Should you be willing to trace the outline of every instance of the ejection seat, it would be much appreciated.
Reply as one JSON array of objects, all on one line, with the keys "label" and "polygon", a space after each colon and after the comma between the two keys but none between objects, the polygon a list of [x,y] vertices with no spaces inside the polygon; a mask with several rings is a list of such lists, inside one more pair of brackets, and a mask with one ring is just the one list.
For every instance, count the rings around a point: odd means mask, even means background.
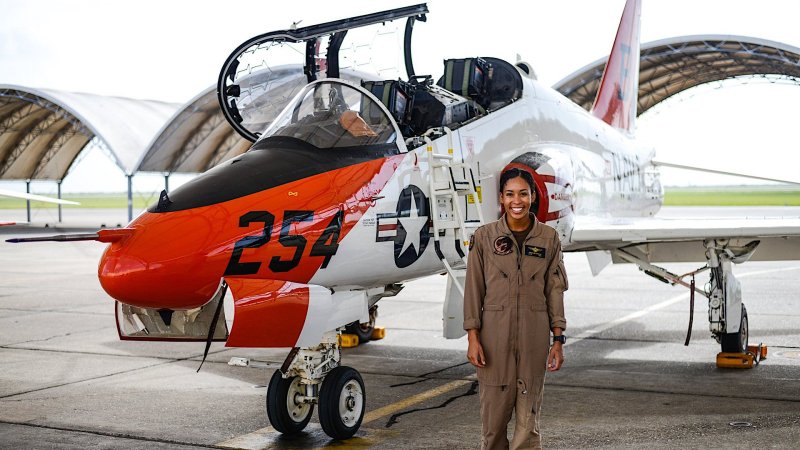
[{"label": "ejection seat", "polygon": [[[414,102],[414,97],[415,87],[408,83],[398,80],[386,80],[384,81],[362,81],[362,86],[380,100],[387,108],[397,123],[403,135],[407,137],[413,135],[413,131],[409,127],[409,121]],[[377,105],[370,103],[362,106],[361,115],[368,124],[372,124],[376,120],[380,120],[382,115],[378,109]]]},{"label": "ejection seat", "polygon": [[520,98],[522,93],[522,78],[517,68],[502,59],[490,57],[478,57],[474,58],[454,59],[444,60],[445,70],[444,76],[438,80],[437,84],[447,90],[473,101],[483,109],[482,113],[498,109]]},{"label": "ejection seat", "polygon": [[[446,126],[451,129],[455,129],[477,117],[484,115],[509,104],[521,97],[523,86],[522,78],[517,68],[505,61],[495,58],[468,58],[445,60],[445,74],[434,86],[431,76],[413,76],[409,82],[397,80],[373,81],[362,81],[362,86],[369,91],[385,105],[397,122],[404,137],[418,136],[433,128]],[[363,105],[360,114],[368,124],[381,117],[376,105]]]}]

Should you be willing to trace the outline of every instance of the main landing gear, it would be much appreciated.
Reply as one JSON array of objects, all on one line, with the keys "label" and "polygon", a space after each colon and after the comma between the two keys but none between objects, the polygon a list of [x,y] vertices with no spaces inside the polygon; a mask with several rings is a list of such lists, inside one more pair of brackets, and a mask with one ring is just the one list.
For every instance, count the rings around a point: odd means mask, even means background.
[{"label": "main landing gear", "polygon": [[729,249],[726,241],[715,240],[705,242],[706,256],[711,273],[709,288],[707,295],[709,299],[709,316],[710,330],[715,338],[721,345],[722,352],[739,353],[747,353],[749,326],[746,309],[741,298],[741,283],[733,276],[732,263],[742,263],[748,260],[758,244],[757,240],[740,249]]},{"label": "main landing gear", "polygon": [[358,371],[353,368],[339,365],[341,357],[337,332],[327,332],[318,346],[311,348],[296,348],[291,351],[280,370],[274,373],[269,384],[267,396],[267,412],[270,423],[279,432],[289,435],[300,433],[309,423],[314,407],[314,403],[318,405],[319,420],[324,432],[333,439],[342,440],[352,437],[360,427],[364,415],[366,399],[364,383]]},{"label": "main landing gear", "polygon": [[[705,240],[707,265],[697,270],[683,275],[677,275],[648,262],[645,254],[636,248],[616,249],[615,254],[622,259],[636,264],[647,274],[666,283],[683,285],[707,297],[709,302],[708,318],[711,334],[720,344],[722,353],[748,353],[749,326],[747,312],[741,298],[741,285],[732,272],[732,265],[746,262],[752,255],[760,241],[753,241],[743,246],[734,246],[726,239]],[[692,277],[706,270],[710,270],[710,280],[705,289],[695,288],[693,280],[691,284],[684,280],[688,277]]]},{"label": "main landing gear", "polygon": [[347,325],[345,328],[345,332],[349,334],[355,335],[359,338],[359,343],[364,343],[373,339],[373,333],[375,330],[377,315],[377,305],[373,305],[369,310],[369,321],[365,323],[361,323],[357,321]]}]

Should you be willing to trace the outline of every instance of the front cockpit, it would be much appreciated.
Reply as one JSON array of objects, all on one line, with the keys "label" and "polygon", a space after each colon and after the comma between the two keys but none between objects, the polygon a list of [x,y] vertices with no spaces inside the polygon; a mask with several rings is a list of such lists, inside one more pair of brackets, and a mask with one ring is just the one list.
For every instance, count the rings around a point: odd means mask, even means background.
[{"label": "front cockpit", "polygon": [[250,150],[207,171],[167,195],[163,194],[159,202],[147,211],[154,213],[173,212],[221,203],[295,181],[352,165],[380,159],[400,154],[403,143],[396,125],[382,106],[372,99],[362,87],[353,86],[342,80],[334,79],[323,79],[305,86],[276,117]]},{"label": "front cockpit", "polygon": [[276,136],[298,139],[320,149],[370,146],[395,143],[397,131],[393,122],[380,106],[362,91],[339,80],[322,80],[309,85],[289,104],[264,133],[256,144]]}]

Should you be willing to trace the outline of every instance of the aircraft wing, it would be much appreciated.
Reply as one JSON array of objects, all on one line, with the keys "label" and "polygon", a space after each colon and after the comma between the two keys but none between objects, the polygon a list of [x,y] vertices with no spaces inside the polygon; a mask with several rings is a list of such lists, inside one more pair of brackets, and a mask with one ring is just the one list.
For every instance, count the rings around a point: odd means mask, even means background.
[{"label": "aircraft wing", "polygon": [[652,263],[657,262],[706,262],[704,241],[728,239],[730,247],[743,247],[754,241],[758,241],[757,247],[750,260],[770,261],[775,260],[800,260],[800,218],[746,218],[736,219],[694,218],[690,219],[676,218],[617,218],[599,219],[577,216],[570,243],[565,246],[565,251],[611,251],[615,262],[624,262],[615,251],[623,250]]},{"label": "aircraft wing", "polygon": [[0,196],[3,196],[17,198],[28,200],[67,205],[78,205],[81,203],[60,199],[38,195],[19,192],[2,189],[0,189]]}]

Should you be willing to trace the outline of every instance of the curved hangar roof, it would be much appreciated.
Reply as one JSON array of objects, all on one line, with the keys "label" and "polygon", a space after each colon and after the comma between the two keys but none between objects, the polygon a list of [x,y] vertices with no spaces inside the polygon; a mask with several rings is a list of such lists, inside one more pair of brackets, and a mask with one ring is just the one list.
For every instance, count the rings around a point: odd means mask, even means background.
[{"label": "curved hangar roof", "polygon": [[[246,151],[250,144],[227,124],[218,106],[214,86],[208,89],[182,107],[168,103],[34,89],[0,84],[0,179],[62,179],[79,152],[95,135],[103,142],[124,172],[130,174],[140,171],[165,172],[202,172],[222,161]],[[800,85],[800,49],[781,43],[754,38],[734,36],[688,36],[642,44],[641,53],[638,115],[669,97],[697,85],[734,77],[772,74],[787,77]],[[560,81],[553,87],[588,110],[594,99],[607,58],[601,58]]]},{"label": "curved hangar roof", "polygon": [[226,121],[220,109],[214,85],[200,94],[180,108],[162,128],[147,148],[136,170],[147,172],[184,173],[203,172],[213,167],[220,162],[231,158],[243,153],[250,147],[251,143],[239,135]]},{"label": "curved hangar roof", "polygon": [[62,180],[77,156],[90,140],[97,137],[110,153],[119,167],[127,174],[133,174],[144,148],[164,123],[177,109],[178,105],[160,102],[31,88],[11,85],[0,85],[0,179],[16,179]]},{"label": "curved hangar roof", "polygon": [[[736,77],[760,75],[776,75],[785,77],[800,85],[800,48],[777,42],[749,37],[716,35],[712,36],[684,36],[642,44],[641,50],[639,82],[638,115],[671,96],[688,89],[702,84]],[[607,58],[601,58],[568,76],[554,85],[555,89],[589,111],[593,104]]]}]

